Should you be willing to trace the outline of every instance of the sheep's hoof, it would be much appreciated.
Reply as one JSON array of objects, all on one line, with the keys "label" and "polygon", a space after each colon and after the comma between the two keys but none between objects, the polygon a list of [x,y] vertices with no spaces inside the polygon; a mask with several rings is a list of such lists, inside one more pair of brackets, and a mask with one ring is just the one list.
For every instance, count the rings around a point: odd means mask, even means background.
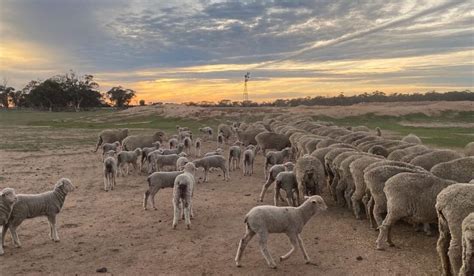
[{"label": "sheep's hoof", "polygon": [[176,230],[177,225],[173,225],[172,228],[174,230]]},{"label": "sheep's hoof", "polygon": [[389,246],[391,247],[395,247],[395,244],[392,242],[388,242]]},{"label": "sheep's hoof", "polygon": [[188,225],[186,226],[187,230],[190,230],[191,229],[190,225]]},{"label": "sheep's hoof", "polygon": [[381,245],[377,244],[376,247],[376,249],[380,251],[384,251],[386,249]]},{"label": "sheep's hoof", "polygon": [[277,269],[277,267],[274,263],[273,265],[269,265],[270,268],[273,269]]},{"label": "sheep's hoof", "polygon": [[313,262],[310,260],[306,260],[305,264],[309,265],[318,266],[318,264],[314,262]]},{"label": "sheep's hoof", "polygon": [[242,265],[238,262],[236,262],[236,267],[242,267]]}]

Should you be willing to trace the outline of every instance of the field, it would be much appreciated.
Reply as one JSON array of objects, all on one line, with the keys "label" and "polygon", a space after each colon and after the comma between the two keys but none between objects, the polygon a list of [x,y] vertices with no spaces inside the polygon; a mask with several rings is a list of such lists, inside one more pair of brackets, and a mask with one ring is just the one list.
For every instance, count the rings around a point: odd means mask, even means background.
[{"label": "field", "polygon": [[[408,133],[416,133],[427,145],[461,150],[466,143],[474,140],[474,106],[471,102],[430,103],[410,107],[407,103],[401,108],[394,104],[389,111],[385,106],[332,107],[327,113],[323,107],[235,109],[218,108],[212,109],[176,106],[134,108],[123,111],[99,110],[101,111],[56,113],[24,111],[0,111],[0,188],[10,186],[22,193],[36,193],[49,190],[60,177],[70,177],[77,189],[69,195],[59,218],[60,243],[49,241],[47,219],[41,218],[25,221],[18,229],[23,248],[13,248],[10,236],[7,235],[5,255],[0,258],[0,274],[93,274],[97,268],[106,267],[111,274],[248,275],[306,275],[311,274],[334,275],[382,275],[439,275],[439,262],[436,252],[436,236],[428,237],[421,233],[414,232],[411,226],[401,223],[394,228],[394,241],[398,246],[377,252],[374,248],[377,232],[369,228],[366,220],[357,221],[349,211],[336,206],[327,195],[328,211],[311,219],[302,234],[309,255],[318,265],[305,265],[299,250],[275,271],[268,269],[258,248],[257,238],[250,243],[242,260],[243,268],[236,268],[233,261],[239,240],[244,232],[243,218],[250,208],[261,203],[256,201],[263,182],[263,158],[259,154],[255,167],[255,176],[243,177],[241,171],[231,172],[231,181],[223,182],[221,172],[210,173],[210,183],[198,183],[194,201],[196,218],[192,220],[192,230],[186,230],[181,220],[177,230],[171,230],[172,210],[170,189],[160,191],[156,197],[158,210],[143,211],[142,198],[146,183],[146,174],[134,174],[118,179],[116,190],[105,194],[103,190],[101,155],[93,152],[97,134],[103,128],[128,127],[131,133],[150,133],[159,128],[170,134],[175,132],[175,125],[188,126],[197,134],[197,128],[204,125],[216,126],[220,121],[235,120],[256,120],[266,115],[283,113],[308,115],[316,119],[332,121],[339,125],[366,125],[371,128],[380,126],[385,136],[400,137]],[[275,235],[269,239],[269,249],[276,260],[291,248],[285,236]],[[215,148],[215,141],[204,143],[204,152]],[[265,196],[264,204],[272,204],[272,189]]]}]

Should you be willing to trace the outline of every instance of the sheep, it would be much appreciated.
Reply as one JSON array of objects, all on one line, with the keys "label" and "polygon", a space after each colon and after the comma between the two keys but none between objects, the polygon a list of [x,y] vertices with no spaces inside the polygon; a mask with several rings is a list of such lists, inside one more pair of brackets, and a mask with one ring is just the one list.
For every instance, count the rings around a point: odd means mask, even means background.
[{"label": "sheep", "polygon": [[326,181],[323,164],[315,157],[308,154],[306,154],[297,160],[295,168],[295,172],[298,184],[299,190],[303,196],[307,196],[318,195],[321,193],[322,184]]},{"label": "sheep", "polygon": [[352,128],[352,131],[356,132],[357,131],[366,132],[370,132],[370,129],[366,126],[360,125],[362,126],[357,126]]},{"label": "sheep", "polygon": [[422,167],[427,170],[429,170],[434,166],[437,164],[450,161],[455,159],[462,158],[462,154],[456,152],[451,150],[436,150],[438,151],[434,151],[423,154],[416,157],[410,161],[411,164]]},{"label": "sheep", "polygon": [[186,156],[181,156],[181,158],[180,156],[176,162],[176,166],[177,170],[183,170],[185,164],[189,162],[189,161]]},{"label": "sheep", "polygon": [[450,186],[444,189],[438,194],[435,207],[438,215],[439,233],[439,238],[437,244],[437,250],[441,260],[443,275],[458,275],[462,261],[462,227],[462,221],[472,212],[474,212],[474,185],[465,183],[459,183]]},{"label": "sheep", "polygon": [[276,268],[276,265],[267,248],[268,233],[285,233],[288,237],[292,245],[291,250],[285,255],[280,257],[280,261],[287,260],[294,251],[296,246],[299,246],[303,254],[306,263],[310,265],[311,261],[307,254],[302,240],[300,235],[304,226],[312,216],[321,211],[327,210],[327,206],[322,197],[318,196],[313,196],[305,200],[303,204],[298,207],[257,206],[252,208],[245,217],[244,221],[246,225],[246,233],[240,241],[236,255],[235,262],[237,267],[241,266],[240,261],[247,245],[256,233],[260,237],[259,245],[262,253],[268,265],[272,268]]},{"label": "sheep", "polygon": [[144,195],[143,206],[144,210],[147,210],[148,197],[151,199],[152,207],[154,210],[158,210],[155,206],[155,196],[157,192],[161,189],[166,188],[174,188],[174,182],[177,176],[183,173],[183,171],[172,171],[170,172],[155,172],[151,174],[147,177],[148,188]]},{"label": "sheep", "polygon": [[266,150],[271,149],[273,149],[279,151],[285,149],[283,148],[291,147],[291,144],[288,137],[286,135],[274,133],[272,132],[263,132],[256,135],[255,139],[259,148],[262,152],[263,156],[266,156]]},{"label": "sheep", "polygon": [[238,140],[242,142],[243,146],[253,145],[257,145],[257,141],[256,141],[255,137],[259,134],[266,131],[264,128],[252,128],[250,129],[245,130],[247,131],[242,131],[238,129],[235,130]]},{"label": "sheep", "polygon": [[404,162],[409,163],[414,159],[420,156],[430,153],[434,152],[434,150],[429,148],[426,148],[426,149],[415,152],[411,152],[402,157],[399,161],[400,161]]},{"label": "sheep", "polygon": [[177,146],[179,142],[177,138],[172,138],[168,140],[169,148],[170,149],[175,149]]},{"label": "sheep", "polygon": [[184,150],[186,153],[186,154],[190,155],[191,153],[192,141],[190,137],[185,137],[183,141],[184,149]]},{"label": "sheep", "polygon": [[184,168],[183,173],[178,175],[175,179],[173,189],[173,201],[174,214],[172,228],[176,229],[179,217],[180,209],[184,209],[184,214],[185,222],[187,229],[190,229],[190,217],[193,217],[192,200],[193,195],[194,191],[195,181],[194,176],[196,169],[193,163],[187,163]]},{"label": "sheep", "polygon": [[[281,198],[280,189],[285,190],[287,199],[288,206],[293,206],[295,207],[299,205],[300,201],[299,193],[298,184],[295,173],[293,172],[288,172],[284,171],[279,173],[275,179],[274,201],[274,205],[277,206],[277,202],[278,198]],[[295,197],[296,194],[296,199]]]},{"label": "sheep", "polygon": [[192,132],[188,130],[189,131],[180,131],[178,134],[178,139],[180,142],[184,142],[182,141],[187,137],[189,137],[192,141],[193,137]]},{"label": "sheep", "polygon": [[97,144],[94,152],[97,152],[98,148],[104,143],[112,143],[117,142],[115,141],[122,142],[128,135],[128,130],[127,128],[125,129],[107,129],[100,132],[98,136],[98,142]]},{"label": "sheep", "polygon": [[179,131],[177,132],[189,131],[191,130],[187,127],[181,127],[178,125],[177,124],[176,129]]},{"label": "sheep", "polygon": [[158,141],[161,143],[163,142],[164,132],[162,131],[156,131],[154,134],[150,135],[135,135],[129,136],[124,139],[122,143],[123,149],[128,151],[132,151],[138,148],[151,147],[152,147],[154,142]]},{"label": "sheep", "polygon": [[223,137],[223,142],[227,142],[231,137],[233,135],[233,131],[231,126],[230,126],[226,124],[222,123],[218,125],[217,133],[222,135]]},{"label": "sheep", "polygon": [[459,275],[462,276],[468,276],[474,274],[474,213],[470,213],[462,222],[462,264]]},{"label": "sheep", "polygon": [[288,159],[291,153],[291,148],[287,147],[280,151],[272,151],[268,152],[265,156],[264,169],[264,173],[265,179],[266,179],[268,175],[267,174],[268,166],[273,165],[280,164],[284,163],[286,159]]},{"label": "sheep", "polygon": [[430,171],[435,175],[439,177],[456,181],[460,183],[467,183],[473,179],[474,179],[474,157],[465,157],[446,162],[440,163],[432,167]]},{"label": "sheep", "polygon": [[102,146],[102,151],[103,149],[102,155],[104,156],[105,153],[111,150],[116,151],[114,152],[119,152],[121,148],[121,145],[119,141],[116,141],[112,143],[104,143]]},{"label": "sheep", "polygon": [[195,168],[200,168],[200,167],[204,168],[205,175],[204,176],[204,182],[208,182],[208,173],[210,168],[220,168],[222,171],[224,175],[224,181],[228,181],[230,180],[228,167],[226,165],[226,160],[223,156],[219,155],[215,155],[213,156],[209,156],[194,160],[194,161],[191,162],[197,167]]},{"label": "sheep", "polygon": [[24,220],[41,216],[46,216],[50,226],[50,237],[54,242],[59,242],[59,236],[56,227],[56,217],[60,212],[68,194],[74,190],[74,187],[70,179],[65,178],[61,178],[55,185],[52,191],[45,192],[40,194],[18,194],[16,203],[13,206],[8,223],[3,226],[2,239],[2,244],[4,244],[5,235],[7,230],[10,230],[15,247],[22,247],[16,231],[18,227]]},{"label": "sheep", "polygon": [[177,147],[173,149],[163,149],[161,152],[162,155],[179,154],[182,153],[185,147],[183,143],[179,143]]},{"label": "sheep", "polygon": [[199,128],[199,131],[206,135],[205,138],[206,136],[208,140],[212,140],[213,134],[213,129],[210,127],[202,127],[204,128]]},{"label": "sheep", "polygon": [[[141,170],[141,166],[140,157],[142,156],[142,152],[140,148],[137,148],[133,151],[122,151],[118,154],[117,158],[118,174],[119,175],[128,175],[129,171],[129,164],[132,164],[134,168],[138,172],[142,171]],[[127,169],[125,174],[123,172],[123,168],[126,164]]]},{"label": "sheep", "polygon": [[368,151],[367,152],[371,154],[378,155],[385,157],[387,157],[389,153],[387,149],[384,146],[380,145],[375,145],[371,147],[370,147]]},{"label": "sheep", "polygon": [[218,148],[214,151],[208,152],[204,154],[204,157],[212,156],[217,155],[222,155],[223,151],[221,148]]},{"label": "sheep", "polygon": [[428,149],[429,150],[426,146],[422,145],[416,145],[408,147],[402,149],[398,149],[391,152],[387,157],[387,159],[397,161],[399,161],[408,155],[415,153],[426,153]]},{"label": "sheep", "polygon": [[[12,188],[6,188],[0,191],[0,235],[4,236],[3,235],[3,231],[4,225],[6,225],[7,224],[14,205],[17,201],[17,197],[14,189]],[[3,244],[3,238],[0,244],[0,256],[4,255]]]},{"label": "sheep", "polygon": [[411,133],[401,139],[401,141],[414,144],[422,144],[422,142],[420,138],[414,134]]},{"label": "sheep", "polygon": [[412,223],[421,223],[425,224],[437,222],[437,215],[435,207],[436,197],[441,190],[455,183],[454,181],[443,179],[427,173],[408,173],[400,173],[388,179],[385,184],[384,190],[387,200],[387,214],[379,229],[379,234],[376,243],[377,250],[383,250],[382,240],[386,240],[390,246],[394,246],[392,241],[390,232],[392,225],[402,218],[406,219]]},{"label": "sheep", "polygon": [[251,145],[247,147],[243,154],[243,170],[244,176],[249,175],[250,177],[253,173],[253,166],[255,158],[256,152],[256,147],[252,145]]},{"label": "sheep", "polygon": [[180,157],[186,157],[186,153],[182,152],[178,154],[160,155],[156,155],[154,158],[154,164],[153,168],[157,171],[162,171],[164,167],[169,166],[170,166],[172,170],[177,170],[177,162]]},{"label": "sheep", "polygon": [[200,157],[201,157],[201,146],[202,142],[200,138],[197,138],[195,141],[195,145],[194,143],[195,149],[195,156]]},{"label": "sheep", "polygon": [[465,146],[464,151],[465,156],[474,156],[474,142],[471,142],[469,143]]},{"label": "sheep", "polygon": [[219,133],[217,137],[217,145],[218,147],[222,147],[224,146],[225,140],[224,135],[221,133]]},{"label": "sheep", "polygon": [[263,203],[263,198],[267,190],[271,184],[275,181],[276,177],[280,172],[287,171],[293,171],[295,165],[291,162],[285,162],[287,163],[274,165],[270,168],[269,173],[267,179],[265,183],[262,187],[262,190],[259,197],[259,201]]},{"label": "sheep", "polygon": [[[104,181],[104,189],[107,193],[110,187],[111,191],[112,190],[114,189],[116,182],[116,177],[118,172],[117,159],[113,156],[109,156],[104,159],[103,163]],[[113,151],[109,151],[109,153],[114,154],[115,152]]]},{"label": "sheep", "polygon": [[240,164],[239,166],[241,155],[241,148],[238,146],[231,146],[229,149],[229,153],[228,166],[230,171],[238,169],[240,169]]},{"label": "sheep", "polygon": [[141,166],[143,168],[144,168],[145,162],[149,161],[148,160],[147,158],[150,153],[154,151],[159,149],[162,143],[156,142],[155,141],[154,146],[150,147],[146,147],[142,148]]}]

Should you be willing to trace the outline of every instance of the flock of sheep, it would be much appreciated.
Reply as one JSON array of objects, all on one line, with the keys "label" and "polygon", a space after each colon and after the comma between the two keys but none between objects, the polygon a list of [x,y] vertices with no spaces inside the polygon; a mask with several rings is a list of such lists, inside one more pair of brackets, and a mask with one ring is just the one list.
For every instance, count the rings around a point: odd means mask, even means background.
[{"label": "flock of sheep", "polygon": [[[147,186],[143,200],[143,209],[147,209],[149,200],[155,210],[155,195],[162,188],[172,188],[174,213],[172,228],[176,228],[180,218],[184,219],[186,226],[189,230],[193,215],[192,202],[197,182],[196,172],[200,168],[204,169],[203,182],[209,181],[209,172],[215,169],[222,170],[225,182],[230,179],[230,170],[235,172],[242,167],[243,176],[252,176],[254,169],[254,161],[260,151],[264,157],[264,171],[265,181],[258,199],[261,203],[269,187],[275,182],[273,206],[265,205],[252,208],[245,217],[246,231],[239,244],[235,260],[237,267],[249,241],[258,233],[260,250],[271,269],[277,266],[267,248],[268,233],[285,233],[293,246],[288,253],[280,257],[280,261],[286,260],[299,246],[307,263],[311,262],[300,235],[306,222],[314,215],[327,209],[326,203],[320,195],[326,189],[337,204],[351,211],[356,219],[362,219],[365,213],[369,226],[379,231],[375,249],[384,250],[386,244],[394,246],[391,233],[392,226],[398,221],[403,220],[431,235],[433,224],[438,224],[439,236],[437,247],[444,275],[474,275],[474,160],[474,142],[467,145],[463,154],[451,150],[435,149],[425,146],[417,136],[411,134],[400,140],[384,138],[378,127],[373,134],[366,126],[346,128],[308,118],[282,116],[251,123],[219,124],[216,137],[211,127],[200,128],[201,138],[195,138],[189,128],[177,126],[177,134],[165,138],[165,132],[157,131],[151,135],[129,135],[128,129],[103,130],[100,134],[95,151],[102,147],[104,182],[104,191],[114,190],[116,177],[129,175],[131,165],[137,174],[148,173]],[[59,241],[55,219],[61,209],[67,194],[75,189],[69,179],[61,178],[51,191],[36,195],[16,195],[12,188],[2,189],[0,196],[0,222],[2,229],[1,256],[6,231],[10,229],[15,247],[20,245],[16,230],[23,220],[39,216],[46,216],[51,226],[51,240]],[[203,142],[216,143],[216,150],[201,155],[201,150]],[[288,206],[278,207],[285,200]]]}]

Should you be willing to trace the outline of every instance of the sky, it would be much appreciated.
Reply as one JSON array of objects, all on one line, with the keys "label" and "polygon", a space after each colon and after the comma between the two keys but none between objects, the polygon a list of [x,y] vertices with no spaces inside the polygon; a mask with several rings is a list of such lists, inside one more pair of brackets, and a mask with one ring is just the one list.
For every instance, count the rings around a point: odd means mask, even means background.
[{"label": "sky", "polygon": [[242,100],[245,72],[251,72],[248,87],[250,100],[261,102],[284,98],[337,95],[342,92],[346,95],[376,91],[409,93],[431,91],[474,90],[474,1],[419,0],[352,0],[274,0],[248,1],[174,0],[160,1],[138,0],[0,0],[0,78],[8,81],[8,85],[20,89],[31,80],[43,79],[72,70],[80,74],[93,74],[103,92],[118,85],[137,91],[137,100],[172,102],[234,100]]}]

